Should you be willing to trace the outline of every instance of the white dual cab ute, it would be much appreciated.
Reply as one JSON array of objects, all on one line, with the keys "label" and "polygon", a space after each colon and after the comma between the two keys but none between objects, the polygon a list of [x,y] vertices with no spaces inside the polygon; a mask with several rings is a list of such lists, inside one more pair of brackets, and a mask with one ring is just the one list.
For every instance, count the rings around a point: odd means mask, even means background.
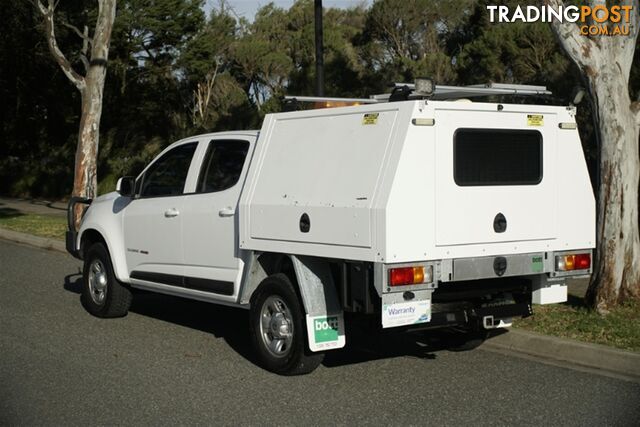
[{"label": "white dual cab ute", "polygon": [[[532,315],[531,305],[566,301],[566,277],[590,274],[595,237],[595,202],[575,120],[575,107],[435,100],[487,94],[477,87],[461,88],[438,87],[430,100],[409,84],[389,96],[360,100],[362,105],[268,114],[260,131],[223,132],[190,137],[170,145],[136,177],[120,178],[116,191],[90,200],[74,198],[69,204],[68,252],[84,260],[83,303],[91,314],[101,317],[125,316],[132,299],[132,288],[250,309],[250,329],[260,365],[273,372],[290,375],[310,372],[319,365],[325,352],[346,345],[345,319],[366,319],[370,327],[393,331],[445,328],[463,330],[476,339],[490,329],[509,326],[513,318]],[[76,231],[74,213],[76,203],[89,204]]]}]

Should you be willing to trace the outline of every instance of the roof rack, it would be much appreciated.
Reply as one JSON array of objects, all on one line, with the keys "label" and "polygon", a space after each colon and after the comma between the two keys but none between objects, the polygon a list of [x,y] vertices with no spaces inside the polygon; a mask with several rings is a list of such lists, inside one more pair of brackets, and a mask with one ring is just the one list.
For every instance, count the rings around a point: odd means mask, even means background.
[{"label": "roof rack", "polygon": [[[479,85],[458,86],[436,85],[433,95],[429,99],[438,100],[454,99],[487,96],[506,95],[532,96],[551,95],[551,91],[547,90],[546,86],[511,84],[488,83]],[[415,89],[415,85],[411,83],[394,83],[394,89],[400,87],[407,87],[410,89]],[[389,94],[385,94],[375,99],[381,99],[388,98]]]},{"label": "roof rack", "polygon": [[333,102],[340,103],[349,103],[372,104],[379,103],[378,99],[368,98],[350,98],[330,97],[308,96],[285,96],[284,99],[288,101],[309,102],[325,102],[329,103]]},{"label": "roof rack", "polygon": [[[545,96],[553,94],[544,86],[512,84],[488,83],[482,84],[463,86],[436,85],[432,95],[427,97],[432,100],[445,100],[476,97],[491,96],[506,96],[510,95],[523,96]],[[416,86],[412,83],[401,83],[395,82],[391,93],[372,95],[368,98],[350,98],[328,97],[304,96],[285,96],[285,100],[292,102],[339,103],[364,104],[372,104],[390,101],[396,91],[404,91],[404,95],[403,99],[422,99],[426,97],[414,91]]]}]

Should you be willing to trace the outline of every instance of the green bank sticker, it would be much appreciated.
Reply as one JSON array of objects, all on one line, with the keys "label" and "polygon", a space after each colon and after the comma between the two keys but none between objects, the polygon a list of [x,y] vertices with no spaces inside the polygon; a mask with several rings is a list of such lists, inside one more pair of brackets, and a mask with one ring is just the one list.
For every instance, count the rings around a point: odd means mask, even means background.
[{"label": "green bank sticker", "polygon": [[338,340],[339,330],[339,322],[337,316],[330,316],[323,318],[317,318],[313,320],[314,328],[314,332],[315,342],[318,343],[333,341]]},{"label": "green bank sticker", "polygon": [[543,260],[542,256],[534,256],[536,257],[532,257],[532,271],[535,272],[542,272],[543,270]]}]

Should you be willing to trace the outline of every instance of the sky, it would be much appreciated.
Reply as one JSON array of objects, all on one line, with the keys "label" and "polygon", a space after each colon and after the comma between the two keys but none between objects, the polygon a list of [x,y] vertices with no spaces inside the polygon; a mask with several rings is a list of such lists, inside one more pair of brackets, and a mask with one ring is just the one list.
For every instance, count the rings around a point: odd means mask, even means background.
[{"label": "sky", "polygon": [[[246,18],[251,21],[252,21],[257,10],[262,6],[272,3],[281,8],[289,8],[296,0],[228,0],[228,2],[238,15]],[[363,2],[369,4],[372,0],[323,0],[323,6],[325,7],[346,8],[356,6]],[[205,7],[204,8],[208,15],[211,9],[218,4],[218,0],[206,0]]]}]

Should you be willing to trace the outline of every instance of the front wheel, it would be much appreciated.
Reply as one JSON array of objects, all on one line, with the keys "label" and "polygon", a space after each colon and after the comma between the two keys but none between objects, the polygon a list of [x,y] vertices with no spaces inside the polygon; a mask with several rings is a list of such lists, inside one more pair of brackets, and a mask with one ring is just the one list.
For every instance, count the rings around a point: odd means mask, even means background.
[{"label": "front wheel", "polygon": [[95,243],[88,250],[85,257],[83,272],[83,286],[81,298],[84,307],[94,316],[106,318],[121,317],[126,315],[130,306],[132,298],[131,291],[116,279],[108,251],[103,243]]},{"label": "front wheel", "polygon": [[299,297],[289,278],[283,274],[276,274],[266,278],[260,285],[252,297],[250,313],[250,324],[252,340],[257,353],[259,364],[264,368],[275,373],[283,375],[297,375],[309,373],[318,367],[324,357],[324,353],[313,353],[308,350],[305,321],[305,314]]}]

